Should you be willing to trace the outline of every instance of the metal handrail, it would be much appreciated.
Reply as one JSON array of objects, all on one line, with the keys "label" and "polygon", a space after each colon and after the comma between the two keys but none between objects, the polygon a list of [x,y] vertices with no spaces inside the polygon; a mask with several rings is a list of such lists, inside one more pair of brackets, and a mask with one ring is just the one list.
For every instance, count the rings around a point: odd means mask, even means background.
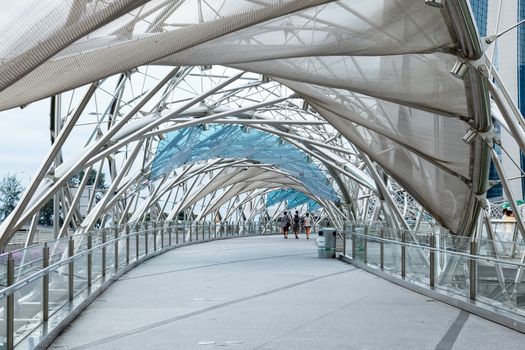
[{"label": "metal handrail", "polygon": [[[391,243],[396,244],[400,246],[420,248],[435,252],[439,252],[464,257],[470,259],[481,260],[508,265],[513,265],[517,267],[524,267],[525,269],[525,264],[516,262],[489,257],[490,256],[475,255],[468,253],[459,252],[452,250],[437,248],[422,244],[418,244],[389,239],[371,235],[367,235],[358,233],[353,233],[354,236],[365,237],[369,241]],[[440,235],[435,235],[433,236],[437,237]]]},{"label": "metal handrail", "polygon": [[[492,240],[485,240],[481,242],[488,245],[489,251],[494,253],[496,257],[479,254],[480,242],[475,241],[468,237],[461,237],[431,233],[418,237],[424,240],[423,244],[417,241],[406,241],[406,232],[394,228],[380,227],[360,223],[358,224],[345,224],[345,241],[343,255],[354,264],[378,275],[393,281],[399,280],[403,286],[412,285],[418,290],[425,286],[434,292],[438,292],[435,287],[442,291],[445,282],[445,294],[447,298],[457,299],[459,295],[480,303],[486,305],[480,314],[495,314],[491,319],[499,323],[502,316],[493,311],[495,306],[518,318],[513,319],[525,326],[525,309],[522,305],[518,305],[518,294],[520,286],[524,283],[521,272],[525,269],[524,261],[512,261],[499,258],[497,253],[498,241]],[[478,291],[478,283],[483,280],[483,275],[478,273],[478,266],[479,262],[488,262],[490,267],[494,266],[496,274],[488,276],[498,278],[498,283],[491,285],[495,292],[494,297],[489,297],[485,289]],[[415,269],[408,273],[406,268],[411,266],[407,260],[407,248],[415,248],[420,255],[422,251],[428,251],[428,262],[416,260],[419,255],[413,256]],[[385,264],[385,245],[400,247],[400,251],[396,249],[392,250],[394,261],[390,260],[391,267]],[[450,280],[448,276],[456,276],[458,272],[458,262],[468,265],[463,270],[463,278]],[[370,241],[380,245],[374,252],[374,260],[370,262]],[[511,281],[503,273],[503,267],[512,269],[516,271],[516,276],[511,276]],[[453,241],[453,249],[447,249],[448,239],[443,241],[439,238],[457,238],[461,241]],[[441,265],[441,273],[437,261],[438,255],[446,257],[445,265]],[[385,237],[385,231],[392,231],[401,237]],[[381,230],[374,234],[369,234],[373,228]],[[449,303],[458,306],[457,301]],[[426,270],[421,270],[421,266],[426,266]],[[457,296],[450,298],[449,293]],[[506,243],[517,244],[514,242],[499,242]],[[436,284],[437,277],[440,282]],[[514,328],[518,330],[523,328]]]},{"label": "metal handrail", "polygon": [[[112,231],[97,230],[81,235],[72,235],[59,240],[54,240],[52,244],[60,242],[67,243],[69,248],[55,255],[62,255],[62,259],[49,265],[49,246],[43,245],[42,255],[37,258],[18,267],[19,271],[28,266],[32,266],[39,261],[44,265],[41,269],[28,275],[15,282],[14,278],[15,274],[13,252],[7,253],[7,278],[8,286],[0,290],[0,300],[7,300],[5,318],[8,325],[8,330],[5,345],[6,349],[12,349],[38,327],[46,322],[48,317],[54,315],[65,306],[72,302],[81,295],[83,291],[88,290],[87,298],[95,293],[97,289],[90,289],[92,283],[102,278],[103,283],[111,283],[111,276],[117,275],[121,266],[134,266],[153,256],[174,248],[184,245],[228,238],[271,234],[278,233],[269,231],[276,227],[271,225],[250,223],[251,224],[229,225],[210,223],[169,221],[153,222],[152,226],[133,223],[107,228]],[[24,330],[23,335],[15,340],[16,329],[14,329],[15,299],[15,293],[34,282],[43,280],[42,308],[44,317],[40,317],[38,313],[19,328]],[[67,266],[69,267],[60,283],[67,283],[69,292],[69,300],[53,309],[53,314],[49,313],[49,275]],[[86,256],[90,257],[86,268],[81,270],[87,273],[87,277],[82,276],[81,281],[87,282],[87,286],[75,289],[74,281],[77,277],[73,274],[75,263]],[[102,252],[98,259],[103,269],[93,281],[92,277],[93,265],[92,259],[98,251]],[[115,247],[114,260],[111,270],[107,271],[106,258],[110,247]],[[75,239],[88,239],[87,247],[83,242],[81,251],[74,252]],[[90,246],[92,241],[90,237],[100,238],[105,237],[95,245]],[[126,261],[119,260],[120,253],[125,251]],[[130,245],[130,238],[135,238],[135,245],[134,250]],[[26,292],[26,297],[36,292],[36,288]],[[135,255],[131,257],[130,253],[133,249]],[[26,249],[35,249],[34,245]],[[150,242],[153,246],[147,249]],[[182,232],[182,240],[178,238]],[[144,243],[140,243],[144,236]],[[139,243],[144,250],[140,250]],[[67,313],[74,312],[74,308]],[[19,254],[24,250],[18,250]],[[56,319],[53,325],[57,324]]]}]

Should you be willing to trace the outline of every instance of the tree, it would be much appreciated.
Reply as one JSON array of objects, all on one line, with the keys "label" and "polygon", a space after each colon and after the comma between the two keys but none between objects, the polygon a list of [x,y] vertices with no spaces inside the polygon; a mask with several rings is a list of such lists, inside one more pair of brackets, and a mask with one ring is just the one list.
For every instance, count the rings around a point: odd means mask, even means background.
[{"label": "tree", "polygon": [[51,226],[53,225],[54,200],[53,198],[52,198],[40,209],[39,216],[39,220],[38,222],[40,225]]},{"label": "tree", "polygon": [[[73,177],[71,179],[69,182],[70,186],[79,186],[86,172],[82,171],[81,172],[77,174]],[[100,189],[104,189],[106,188],[105,179],[105,173],[101,173],[97,184],[94,188]],[[89,178],[87,184],[88,186],[93,185],[94,185],[96,177],[97,172],[93,169],[92,168],[89,174]]]},{"label": "tree", "polygon": [[14,209],[16,205],[23,190],[23,188],[15,175],[11,175],[7,174],[9,175],[5,175],[0,183],[0,219],[3,219],[9,215]]}]

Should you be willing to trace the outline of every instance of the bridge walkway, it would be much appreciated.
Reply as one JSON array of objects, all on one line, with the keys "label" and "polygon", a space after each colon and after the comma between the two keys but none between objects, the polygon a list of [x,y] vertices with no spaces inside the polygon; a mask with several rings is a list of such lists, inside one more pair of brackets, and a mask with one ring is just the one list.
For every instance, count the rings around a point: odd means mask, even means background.
[{"label": "bridge walkway", "polygon": [[74,349],[285,349],[437,349],[441,350],[479,349],[522,349],[525,342],[525,335],[408,290],[335,259],[327,260],[317,258],[315,239],[285,239],[276,236],[243,238],[211,242],[178,248],[147,261],[123,276],[90,305],[55,341],[50,348],[55,350]]}]

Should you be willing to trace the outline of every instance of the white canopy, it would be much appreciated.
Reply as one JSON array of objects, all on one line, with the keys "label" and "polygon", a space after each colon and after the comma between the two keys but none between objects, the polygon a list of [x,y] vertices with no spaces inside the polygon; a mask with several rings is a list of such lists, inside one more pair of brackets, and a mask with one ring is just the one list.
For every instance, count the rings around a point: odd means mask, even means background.
[{"label": "white canopy", "polygon": [[294,90],[343,135],[384,169],[446,227],[459,234],[470,234],[480,207],[479,196],[487,191],[489,148],[479,139],[468,145],[460,140],[470,127],[484,133],[491,129],[488,94],[477,71],[471,69],[462,81],[448,73],[460,58],[478,59],[481,55],[480,43],[467,0],[446,1],[443,9],[427,6],[423,0],[250,0],[110,1],[57,0],[45,1],[27,0],[2,4],[2,30],[0,34],[0,110],[22,105],[146,64],[171,65],[223,65],[269,76]]}]

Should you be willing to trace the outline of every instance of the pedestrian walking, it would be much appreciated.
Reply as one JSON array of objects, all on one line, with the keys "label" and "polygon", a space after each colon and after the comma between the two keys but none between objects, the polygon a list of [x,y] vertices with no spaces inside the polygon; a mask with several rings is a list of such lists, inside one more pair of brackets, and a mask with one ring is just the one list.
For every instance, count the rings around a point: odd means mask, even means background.
[{"label": "pedestrian walking", "polygon": [[294,216],[292,220],[293,224],[292,228],[295,235],[295,238],[297,239],[300,237],[298,236],[300,229],[300,218],[299,213],[300,212],[296,211]]},{"label": "pedestrian walking", "polygon": [[305,217],[303,219],[303,227],[304,227],[307,239],[309,239],[311,230],[311,226],[312,222],[311,218],[309,215],[309,213],[306,213]]},{"label": "pedestrian walking", "polygon": [[284,238],[287,239],[288,237],[288,232],[291,225],[291,219],[286,210],[285,212],[284,210],[283,214],[280,219],[281,227]]}]

